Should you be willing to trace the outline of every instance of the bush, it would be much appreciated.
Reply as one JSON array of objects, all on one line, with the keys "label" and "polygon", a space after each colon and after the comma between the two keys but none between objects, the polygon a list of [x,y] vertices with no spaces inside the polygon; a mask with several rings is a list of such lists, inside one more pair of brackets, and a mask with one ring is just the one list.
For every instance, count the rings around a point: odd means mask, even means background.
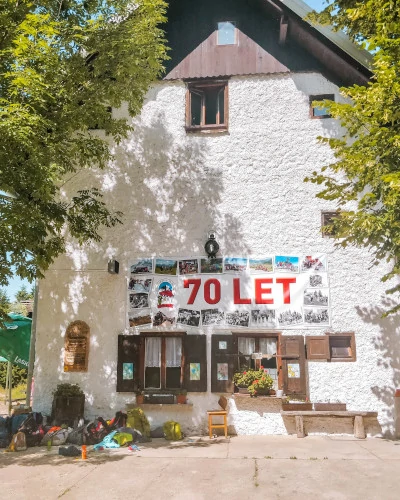
[{"label": "bush", "polygon": [[[27,382],[27,369],[23,368],[13,365],[12,368],[12,383],[13,387]],[[0,362],[0,386],[5,388],[6,384],[7,367],[8,363],[4,362]]]},{"label": "bush", "polygon": [[80,387],[76,384],[66,383],[61,383],[63,384],[58,384],[56,389],[53,392],[53,396],[56,397],[67,397],[82,396],[84,393]]}]

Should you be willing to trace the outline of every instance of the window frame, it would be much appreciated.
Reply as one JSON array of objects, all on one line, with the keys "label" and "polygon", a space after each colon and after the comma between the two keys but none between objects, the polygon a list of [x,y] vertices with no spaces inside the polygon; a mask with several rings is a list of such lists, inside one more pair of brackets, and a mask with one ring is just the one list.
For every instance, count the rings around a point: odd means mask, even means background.
[{"label": "window frame", "polygon": [[[329,337],[329,353],[331,362],[354,362],[357,360],[356,351],[355,332],[354,331],[350,332],[328,332],[324,333]],[[347,357],[337,357],[332,355],[333,339],[342,339],[345,338],[350,338],[350,343],[351,355]]]},{"label": "window frame", "polygon": [[313,119],[323,119],[332,118],[332,115],[328,114],[321,115],[317,116],[314,115],[314,109],[317,109],[311,104],[315,101],[317,101],[328,100],[335,101],[335,95],[333,94],[319,94],[315,95],[310,95],[309,98],[309,108],[310,118]]},{"label": "window frame", "polygon": [[[185,358],[185,351],[184,349],[186,332],[173,331],[169,332],[153,331],[147,331],[145,332],[140,332],[140,336],[143,340],[140,349],[140,372],[139,377],[141,388],[148,394],[170,393],[173,394],[184,389]],[[160,378],[160,388],[145,387],[145,340],[146,337],[161,337],[161,355]],[[166,338],[181,338],[182,342],[182,348],[180,382],[180,388],[170,388],[166,387]]]},{"label": "window frame", "polygon": [[[228,130],[229,114],[228,110],[229,106],[229,91],[228,80],[189,81],[187,82],[186,103],[186,122],[185,126],[186,132],[202,132],[213,133],[223,132]],[[220,87],[224,89],[224,122],[215,124],[205,124],[205,90],[216,87]],[[202,99],[202,108],[200,125],[192,125],[191,105],[192,105],[191,99],[192,93],[200,94]]]},{"label": "window frame", "polygon": [[327,232],[322,229],[327,226],[332,222],[326,220],[328,218],[332,219],[333,218],[339,217],[340,213],[339,211],[321,211],[321,228],[322,236],[325,238],[335,238],[337,234],[333,231],[334,232]]},{"label": "window frame", "polygon": [[[229,46],[238,45],[238,38],[237,25],[236,21],[224,20],[226,21],[218,21],[217,24],[217,46],[221,46],[221,47],[225,46]],[[219,24],[221,23],[231,23],[234,27],[234,42],[232,43],[227,44],[225,43],[223,44],[219,43]]]}]

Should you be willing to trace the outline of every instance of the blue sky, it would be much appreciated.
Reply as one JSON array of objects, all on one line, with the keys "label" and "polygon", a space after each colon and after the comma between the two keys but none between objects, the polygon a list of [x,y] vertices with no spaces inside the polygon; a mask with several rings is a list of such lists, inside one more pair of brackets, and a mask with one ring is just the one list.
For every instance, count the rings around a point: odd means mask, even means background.
[{"label": "blue sky", "polygon": [[[11,280],[9,285],[6,289],[9,296],[11,300],[14,300],[16,292],[24,285],[30,290],[32,286],[27,280],[22,280],[16,276],[15,278]],[[316,10],[321,10],[326,4],[325,0],[305,0],[306,3],[311,7]]]},{"label": "blue sky", "polygon": [[304,0],[309,6],[318,11],[322,10],[326,5],[326,4],[325,0]]}]

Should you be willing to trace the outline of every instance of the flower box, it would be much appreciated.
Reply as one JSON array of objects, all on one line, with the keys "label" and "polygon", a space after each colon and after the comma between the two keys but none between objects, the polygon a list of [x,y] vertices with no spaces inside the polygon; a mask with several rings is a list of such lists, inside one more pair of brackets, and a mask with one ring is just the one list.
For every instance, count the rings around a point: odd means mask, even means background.
[{"label": "flower box", "polygon": [[282,406],[282,410],[285,411],[312,411],[313,407],[312,403],[308,402],[290,402],[288,403],[283,403]]},{"label": "flower box", "polygon": [[314,410],[317,411],[346,411],[346,403],[314,403]]}]

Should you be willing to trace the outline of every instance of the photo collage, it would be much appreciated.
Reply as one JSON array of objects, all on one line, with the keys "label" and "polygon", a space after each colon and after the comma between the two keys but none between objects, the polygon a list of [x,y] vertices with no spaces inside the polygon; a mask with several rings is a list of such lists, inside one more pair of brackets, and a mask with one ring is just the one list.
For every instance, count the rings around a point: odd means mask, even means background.
[{"label": "photo collage", "polygon": [[[137,259],[131,264],[128,285],[128,305],[129,327],[151,326],[156,327],[174,327],[178,326],[196,328],[215,326],[269,328],[314,327],[330,325],[330,304],[327,262],[326,255],[297,256],[289,255],[276,255],[262,258],[229,257],[210,259],[204,257],[179,259],[167,258],[145,258]],[[278,274],[300,274],[306,276],[306,285],[302,291],[303,296],[293,304],[275,309],[271,306],[248,306],[248,310],[239,309],[232,311],[225,311],[217,307],[210,307],[199,310],[191,309],[189,304],[180,308],[177,295],[177,279],[181,276],[216,274],[233,275],[239,276],[244,273],[248,275]],[[156,302],[151,303],[150,294],[155,298]]]}]

